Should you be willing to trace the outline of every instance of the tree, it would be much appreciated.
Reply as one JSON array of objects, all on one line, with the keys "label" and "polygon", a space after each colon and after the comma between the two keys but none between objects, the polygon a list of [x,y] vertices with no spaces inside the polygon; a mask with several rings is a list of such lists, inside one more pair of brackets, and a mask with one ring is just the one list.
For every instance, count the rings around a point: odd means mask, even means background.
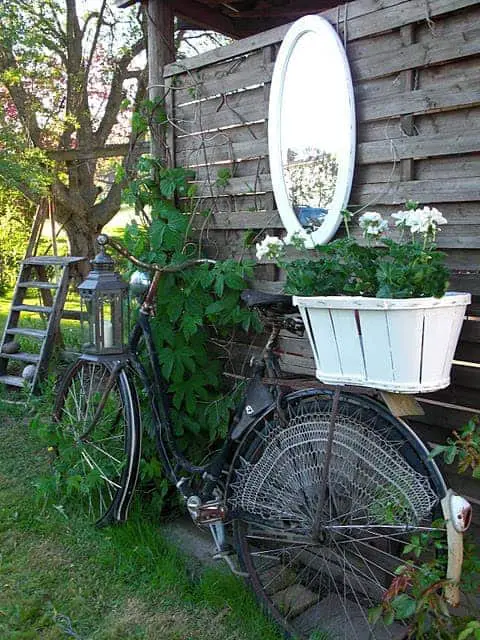
[{"label": "tree", "polygon": [[[78,0],[9,0],[0,4],[0,126],[1,130],[0,157],[0,177],[5,185],[18,188],[28,199],[37,202],[48,188],[54,197],[56,219],[66,230],[73,255],[93,255],[95,236],[119,209],[123,184],[136,159],[135,144],[138,132],[129,128],[125,116],[138,106],[145,96],[146,86],[145,64],[137,62],[145,44],[141,14],[133,9],[117,13],[103,0],[98,11],[89,11],[80,16]],[[107,179],[101,187],[98,179],[106,143],[128,143],[129,152],[122,158],[121,180]]]}]

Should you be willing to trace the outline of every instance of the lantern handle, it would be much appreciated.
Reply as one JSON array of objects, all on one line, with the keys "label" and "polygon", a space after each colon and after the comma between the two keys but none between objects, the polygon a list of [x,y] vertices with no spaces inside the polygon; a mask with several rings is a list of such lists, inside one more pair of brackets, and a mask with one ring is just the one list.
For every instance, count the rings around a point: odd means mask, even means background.
[{"label": "lantern handle", "polygon": [[146,270],[162,273],[168,273],[177,272],[199,264],[216,264],[217,261],[212,259],[198,259],[188,260],[179,264],[162,266],[155,263],[147,263],[140,260],[128,252],[125,246],[116,240],[113,239],[106,234],[102,233],[97,238],[97,243],[101,246],[109,245],[118,253],[130,261],[134,265]]}]

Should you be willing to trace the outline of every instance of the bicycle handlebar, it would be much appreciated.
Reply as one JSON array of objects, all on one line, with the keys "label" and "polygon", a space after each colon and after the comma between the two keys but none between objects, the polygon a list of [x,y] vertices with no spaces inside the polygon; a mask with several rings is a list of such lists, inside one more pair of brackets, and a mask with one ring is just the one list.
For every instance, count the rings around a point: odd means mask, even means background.
[{"label": "bicycle handlebar", "polygon": [[146,263],[131,255],[123,245],[106,234],[100,234],[97,238],[97,243],[102,246],[109,245],[118,253],[130,261],[134,265],[146,270],[159,272],[160,273],[168,273],[177,272],[198,264],[216,264],[217,261],[212,259],[198,259],[188,260],[179,264],[162,266],[155,263]]}]

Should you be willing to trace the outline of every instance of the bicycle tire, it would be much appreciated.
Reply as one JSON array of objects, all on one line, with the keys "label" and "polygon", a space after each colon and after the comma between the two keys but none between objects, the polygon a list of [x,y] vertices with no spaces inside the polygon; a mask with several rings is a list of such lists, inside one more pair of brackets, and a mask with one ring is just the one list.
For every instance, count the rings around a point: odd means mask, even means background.
[{"label": "bicycle tire", "polygon": [[81,357],[68,369],[59,386],[54,409],[54,418],[58,435],[57,468],[67,492],[95,522],[98,527],[126,521],[137,479],[141,452],[141,423],[137,393],[127,370],[123,367],[117,372],[99,417],[92,431],[88,430],[110,380],[114,363],[106,361],[100,362]]},{"label": "bicycle tire", "polygon": [[[412,533],[434,529],[440,546],[445,544],[446,532],[431,525],[441,515],[440,502],[446,490],[442,477],[424,445],[404,422],[394,417],[380,404],[363,397],[341,394],[335,428],[320,535],[314,540],[312,533],[332,405],[332,394],[316,389],[291,394],[285,401],[283,423],[277,412],[270,412],[253,427],[240,444],[230,471],[229,507],[233,520],[234,540],[242,569],[249,574],[248,580],[263,608],[285,631],[289,638],[346,638],[357,640],[405,637],[405,626],[397,622],[388,628],[380,621],[372,624],[369,611],[380,604],[396,577],[395,568],[407,561],[401,552]],[[413,507],[408,500],[418,501]]]}]

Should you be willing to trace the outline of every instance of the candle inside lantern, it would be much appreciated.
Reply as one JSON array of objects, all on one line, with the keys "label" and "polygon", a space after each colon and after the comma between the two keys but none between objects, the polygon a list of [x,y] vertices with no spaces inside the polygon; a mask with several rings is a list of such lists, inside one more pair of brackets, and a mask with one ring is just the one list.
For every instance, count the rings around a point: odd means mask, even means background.
[{"label": "candle inside lantern", "polygon": [[105,319],[103,323],[103,346],[107,348],[113,346],[113,327],[111,321]]}]

